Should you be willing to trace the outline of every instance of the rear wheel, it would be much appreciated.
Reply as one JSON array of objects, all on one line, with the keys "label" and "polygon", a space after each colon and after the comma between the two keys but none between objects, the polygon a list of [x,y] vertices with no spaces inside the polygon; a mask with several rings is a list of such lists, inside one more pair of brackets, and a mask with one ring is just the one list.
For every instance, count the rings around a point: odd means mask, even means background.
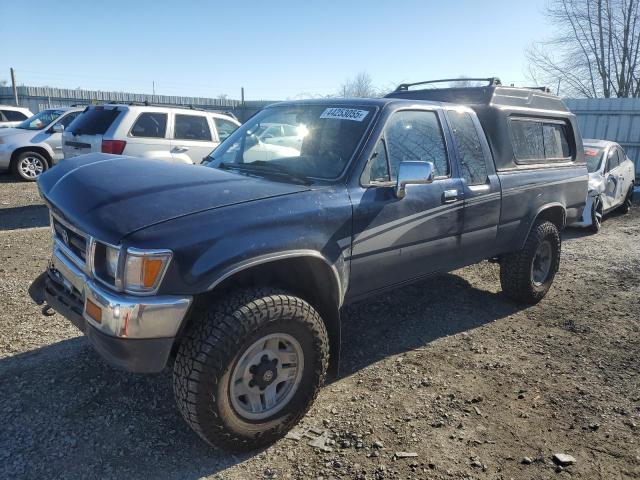
[{"label": "rear wheel", "polygon": [[521,303],[534,304],[540,301],[547,293],[552,283],[559,266],[561,247],[560,235],[556,225],[548,221],[544,221],[534,224],[522,250],[504,256],[501,261],[500,277],[502,289],[507,296]]},{"label": "rear wheel", "polygon": [[328,362],[329,343],[324,323],[317,312],[304,300],[279,291],[260,289],[254,289],[234,294],[201,313],[189,327],[179,348],[174,366],[173,382],[176,401],[185,420],[207,443],[235,450],[247,450],[267,445],[284,435],[308,410],[325,378]]},{"label": "rear wheel", "polygon": [[623,213],[627,213],[631,210],[633,197],[633,192],[634,188],[633,185],[631,185],[623,203],[620,207],[620,211]]},{"label": "rear wheel", "polygon": [[593,201],[592,205],[591,214],[591,224],[589,228],[594,234],[600,231],[603,218],[603,209],[604,211],[602,200],[600,196],[596,196]]},{"label": "rear wheel", "polygon": [[39,153],[27,151],[19,154],[14,160],[12,164],[13,171],[20,179],[27,181],[35,181],[39,175],[48,169],[48,163],[45,157]]}]

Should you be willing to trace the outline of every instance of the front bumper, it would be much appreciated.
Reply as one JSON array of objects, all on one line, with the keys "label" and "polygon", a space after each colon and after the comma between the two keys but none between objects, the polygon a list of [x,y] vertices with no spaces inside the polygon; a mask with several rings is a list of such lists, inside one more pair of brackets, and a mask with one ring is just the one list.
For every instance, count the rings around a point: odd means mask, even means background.
[{"label": "front bumper", "polygon": [[569,226],[579,228],[584,228],[588,227],[592,225],[592,213],[593,203],[595,196],[590,193],[586,199],[586,203],[582,215],[579,220],[575,222],[570,224]]},{"label": "front bumper", "polygon": [[[76,325],[87,336],[94,347],[108,363],[129,371],[149,373],[161,371],[165,366],[172,349],[177,332],[192,302],[192,296],[160,296],[138,297],[111,292],[95,283],[56,247],[54,251],[49,269],[34,281],[30,290],[31,297],[39,304],[45,302]],[[99,321],[94,318],[96,305],[100,310]],[[87,312],[87,304],[92,308],[93,316]]]}]

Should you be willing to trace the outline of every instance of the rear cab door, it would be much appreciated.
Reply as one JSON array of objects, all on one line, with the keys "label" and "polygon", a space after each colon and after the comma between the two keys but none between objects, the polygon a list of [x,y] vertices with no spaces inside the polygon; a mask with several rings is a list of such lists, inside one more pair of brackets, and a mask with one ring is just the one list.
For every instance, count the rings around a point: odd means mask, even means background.
[{"label": "rear cab door", "polygon": [[67,128],[63,134],[63,150],[64,158],[69,158],[88,153],[102,151],[102,143],[103,137],[113,137],[109,134],[115,130],[116,119],[122,115],[129,108],[119,106],[109,105],[90,106]]},{"label": "rear cab door", "polygon": [[501,187],[487,140],[477,116],[471,109],[464,107],[447,107],[445,111],[453,140],[453,146],[460,170],[461,184],[461,196],[464,200],[463,224],[460,241],[460,255],[466,265],[489,257],[494,254],[501,207]]},{"label": "rear cab door", "polygon": [[175,163],[200,164],[204,158],[208,156],[219,143],[211,118],[204,112],[195,112],[173,113],[173,119],[171,149],[172,158]]}]

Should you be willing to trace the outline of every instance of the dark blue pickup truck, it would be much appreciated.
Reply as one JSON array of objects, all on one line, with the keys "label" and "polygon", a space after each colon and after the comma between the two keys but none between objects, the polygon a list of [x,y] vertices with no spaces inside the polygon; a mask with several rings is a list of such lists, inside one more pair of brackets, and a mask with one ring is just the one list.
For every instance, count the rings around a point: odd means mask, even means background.
[{"label": "dark blue pickup truck", "polygon": [[344,304],[433,275],[487,259],[499,262],[504,293],[517,302],[536,303],[544,297],[560,264],[562,227],[580,218],[586,199],[587,175],[580,135],[574,117],[558,98],[541,89],[505,88],[494,78],[486,86],[462,88],[415,88],[421,85],[402,85],[386,98],[287,102],[269,106],[248,120],[206,159],[207,166],[187,166],[106,154],[92,154],[65,160],[38,179],[41,194],[50,209],[54,246],[49,269],[33,282],[30,292],[36,302],[50,306],[76,324],[108,363],[136,372],[159,372],[173,360],[174,395],[186,421],[206,442],[232,449],[254,448],[280,438],[309,409],[329,369],[338,367],[340,347],[340,310]]}]

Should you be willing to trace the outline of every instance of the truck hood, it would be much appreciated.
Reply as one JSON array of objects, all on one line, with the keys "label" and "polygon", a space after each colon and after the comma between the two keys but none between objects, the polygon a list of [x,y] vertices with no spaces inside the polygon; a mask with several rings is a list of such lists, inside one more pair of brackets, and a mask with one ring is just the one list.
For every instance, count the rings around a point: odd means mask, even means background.
[{"label": "truck hood", "polygon": [[40,176],[38,182],[41,194],[55,213],[81,230],[105,242],[117,244],[127,235],[140,229],[162,222],[195,213],[247,202],[309,190],[308,186],[276,182],[201,166],[175,164],[129,157],[94,153],[65,160]]}]

